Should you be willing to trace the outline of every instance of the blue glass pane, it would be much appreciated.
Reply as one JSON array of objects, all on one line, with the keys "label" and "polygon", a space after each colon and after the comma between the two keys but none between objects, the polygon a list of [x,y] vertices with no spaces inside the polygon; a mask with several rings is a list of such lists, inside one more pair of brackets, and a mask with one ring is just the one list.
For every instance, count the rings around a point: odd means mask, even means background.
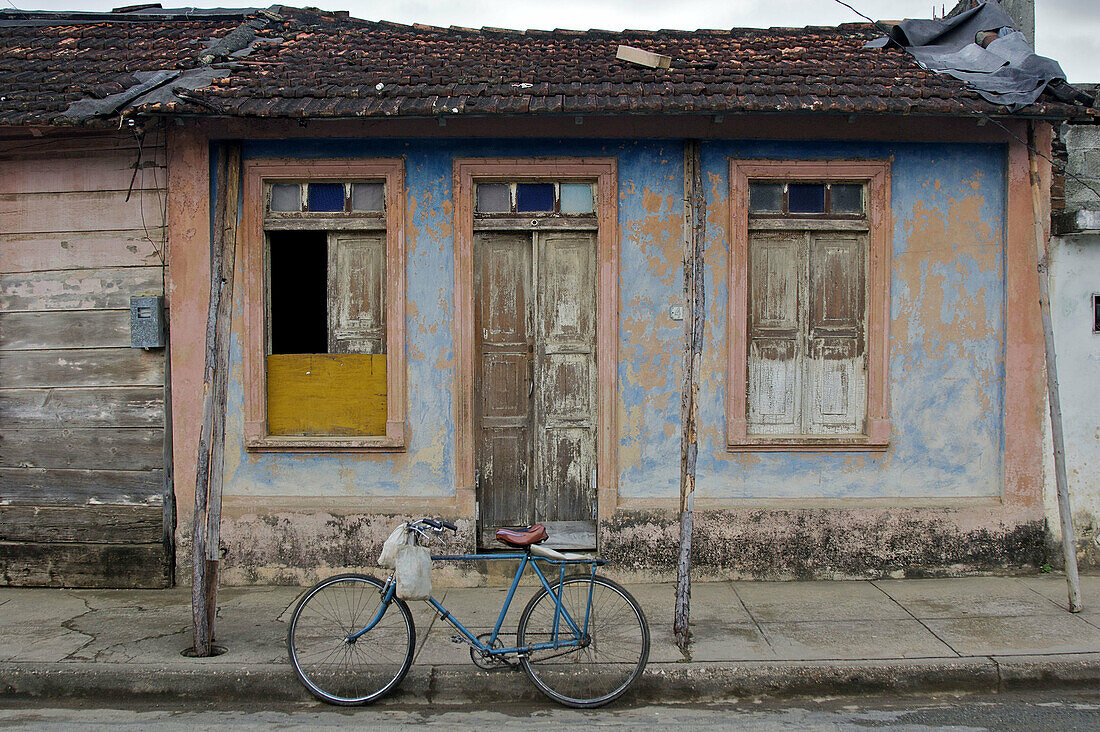
[{"label": "blue glass pane", "polygon": [[789,184],[788,189],[788,213],[824,213],[825,199],[825,184]]},{"label": "blue glass pane", "polygon": [[517,212],[549,212],[554,210],[554,184],[547,184],[519,183],[517,187]]},{"label": "blue glass pane", "polygon": [[587,214],[593,211],[594,205],[592,185],[587,183],[561,183],[560,188],[560,213]]},{"label": "blue glass pane", "polygon": [[314,184],[310,183],[308,189],[308,207],[311,212],[344,212],[344,187],[343,183],[323,184]]}]

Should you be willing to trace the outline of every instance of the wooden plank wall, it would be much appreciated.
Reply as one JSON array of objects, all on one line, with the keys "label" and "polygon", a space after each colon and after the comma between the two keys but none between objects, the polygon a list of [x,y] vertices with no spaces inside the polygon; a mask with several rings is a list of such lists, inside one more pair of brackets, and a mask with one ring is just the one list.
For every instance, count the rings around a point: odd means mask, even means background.
[{"label": "wooden plank wall", "polygon": [[163,587],[170,582],[170,527],[164,527],[164,349],[146,351],[130,348],[129,297],[163,294],[164,191],[166,172],[161,132],[148,132],[140,157],[133,135],[85,135],[0,141],[0,585],[96,587]]}]

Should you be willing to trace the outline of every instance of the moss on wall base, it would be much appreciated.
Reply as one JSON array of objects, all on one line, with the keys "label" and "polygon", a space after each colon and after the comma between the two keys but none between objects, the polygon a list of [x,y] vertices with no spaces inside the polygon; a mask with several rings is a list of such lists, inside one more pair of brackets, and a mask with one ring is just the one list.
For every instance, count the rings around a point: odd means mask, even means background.
[{"label": "moss on wall base", "polygon": [[[937,577],[990,572],[1008,573],[1035,569],[1047,561],[1046,525],[1042,520],[970,527],[950,510],[928,509],[874,510],[808,509],[794,510],[696,511],[692,574],[699,578],[801,579],[906,578]],[[620,512],[600,526],[602,554],[616,563],[618,573],[661,578],[674,574],[678,543],[678,523],[670,512]]]},{"label": "moss on wall base", "polygon": [[[919,508],[857,509],[811,508],[794,510],[697,511],[692,576],[699,580],[736,578],[778,580],[791,579],[918,578],[973,574],[1030,572],[1060,560],[1060,553],[1042,518],[1005,516],[993,510]],[[308,585],[337,572],[354,571],[380,574],[376,561],[382,543],[396,524],[410,516],[382,514],[333,514],[325,512],[275,512],[223,517],[221,583],[225,585],[279,584]],[[619,511],[600,525],[601,554],[613,562],[601,572],[625,581],[671,581],[675,574],[679,525],[671,511]],[[432,581],[439,586],[503,585],[511,578],[511,566],[501,562],[438,565]],[[445,551],[457,553],[474,550],[474,521],[458,520],[460,532]],[[177,578],[185,584],[189,581],[188,555],[181,550]]]}]

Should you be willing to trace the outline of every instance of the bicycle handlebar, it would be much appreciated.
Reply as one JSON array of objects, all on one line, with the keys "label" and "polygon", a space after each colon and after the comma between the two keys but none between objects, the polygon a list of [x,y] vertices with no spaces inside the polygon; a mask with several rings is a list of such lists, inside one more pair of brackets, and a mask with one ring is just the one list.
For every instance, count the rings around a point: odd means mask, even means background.
[{"label": "bicycle handlebar", "polygon": [[422,518],[420,521],[436,529],[440,529],[445,528],[450,530],[453,532],[457,532],[457,526],[447,521],[438,521],[428,518]]}]

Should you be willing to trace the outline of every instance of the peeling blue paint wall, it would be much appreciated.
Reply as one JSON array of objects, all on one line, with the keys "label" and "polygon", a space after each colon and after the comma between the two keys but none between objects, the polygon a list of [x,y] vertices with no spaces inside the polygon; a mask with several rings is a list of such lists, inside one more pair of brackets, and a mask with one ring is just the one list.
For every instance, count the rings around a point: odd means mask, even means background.
[{"label": "peeling blue paint wall", "polygon": [[[703,143],[704,186],[707,192],[707,327],[701,386],[699,491],[707,497],[948,497],[1000,495],[1003,458],[1004,353],[1004,149],[997,145],[713,142]],[[621,256],[618,489],[623,499],[678,496],[681,322],[669,318],[669,306],[681,301],[682,141],[665,141],[385,141],[329,140],[246,143],[245,157],[405,157],[408,213],[407,329],[410,444],[407,454],[300,454],[248,453],[244,450],[240,342],[233,343],[226,453],[227,496],[449,496],[454,493],[452,167],[455,157],[611,156],[618,159]],[[728,453],[725,448],[728,158],[890,158],[892,166],[893,254],[889,385],[893,428],[892,447],[887,453]]]}]

